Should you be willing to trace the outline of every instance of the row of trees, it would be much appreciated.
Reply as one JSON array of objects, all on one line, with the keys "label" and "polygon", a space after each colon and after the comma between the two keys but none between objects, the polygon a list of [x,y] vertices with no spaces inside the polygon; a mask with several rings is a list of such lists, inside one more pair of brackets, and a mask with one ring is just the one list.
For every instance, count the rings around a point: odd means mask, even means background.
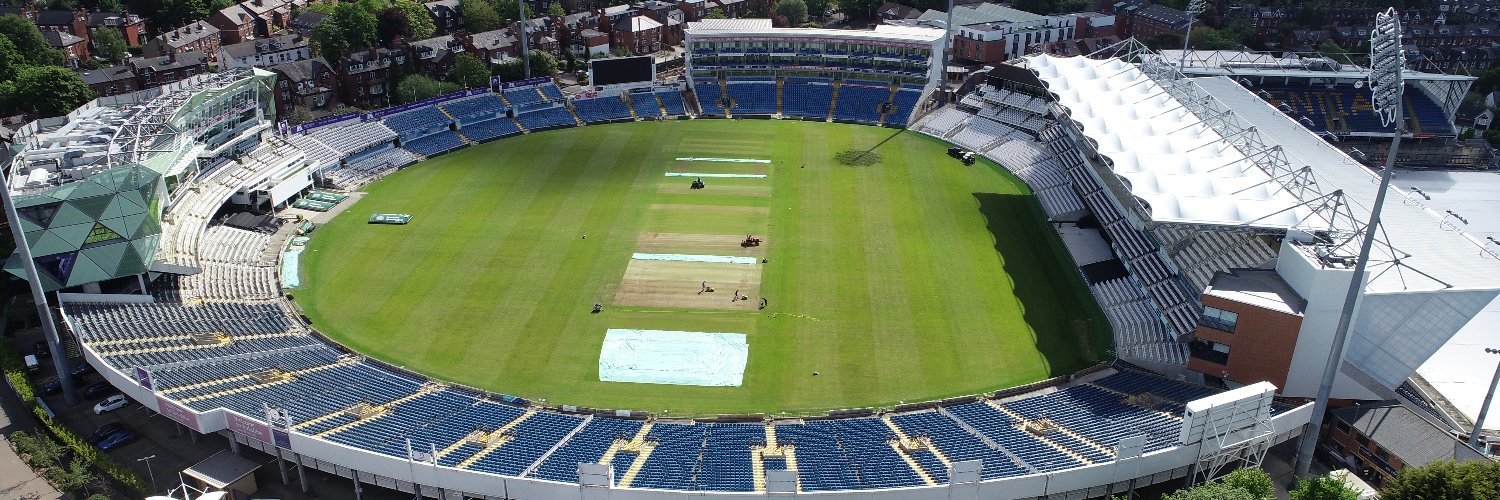
[{"label": "row of trees", "polygon": [[77,74],[60,66],[65,58],[62,52],[52,48],[35,24],[19,15],[0,16],[0,109],[9,110],[18,109],[36,116],[54,116],[64,114],[96,97],[94,93]]},{"label": "row of trees", "polygon": [[[1447,460],[1405,469],[1379,490],[1381,500],[1475,500],[1500,498],[1500,463],[1492,461],[1476,461],[1459,464]],[[1258,469],[1240,469],[1218,480],[1165,495],[1163,500],[1274,500],[1276,496],[1271,479],[1265,472]],[[1289,494],[1291,500],[1358,500],[1359,494],[1331,476],[1300,480]]]},{"label": "row of trees", "polygon": [[416,40],[430,38],[436,31],[435,24],[424,6],[412,0],[359,0],[358,2],[326,3],[313,4],[308,10],[328,15],[325,19],[314,27],[311,40],[318,54],[331,62],[338,60],[345,52],[367,48],[378,44],[389,48],[397,39]]},{"label": "row of trees", "polygon": [[[498,76],[504,81],[515,81],[524,79],[526,73],[522,59],[514,58],[504,63],[491,67],[474,55],[465,53],[458,55],[445,81],[437,80],[421,74],[408,75],[401,78],[395,89],[395,98],[397,103],[413,102],[469,88],[480,88],[488,86],[492,74]],[[530,55],[532,75],[552,75],[558,71],[558,62],[551,54],[534,50]]]}]

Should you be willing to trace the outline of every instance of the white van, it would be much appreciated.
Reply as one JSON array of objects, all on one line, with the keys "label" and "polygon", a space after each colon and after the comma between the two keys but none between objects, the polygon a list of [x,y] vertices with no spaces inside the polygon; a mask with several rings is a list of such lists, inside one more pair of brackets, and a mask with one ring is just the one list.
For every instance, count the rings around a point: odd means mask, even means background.
[{"label": "white van", "polygon": [[28,374],[34,374],[40,371],[39,361],[35,355],[26,355],[24,358],[25,367]]}]

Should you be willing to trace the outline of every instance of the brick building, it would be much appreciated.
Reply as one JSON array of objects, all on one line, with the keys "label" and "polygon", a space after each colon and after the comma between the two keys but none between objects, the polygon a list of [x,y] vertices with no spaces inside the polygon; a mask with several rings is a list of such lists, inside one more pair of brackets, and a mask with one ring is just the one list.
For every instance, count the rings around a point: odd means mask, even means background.
[{"label": "brick building", "polygon": [[317,112],[335,108],[338,102],[336,94],[339,86],[336,74],[323,58],[310,58],[273,66],[267,69],[277,74],[274,88],[277,114],[281,117],[287,116],[293,109],[302,108]]},{"label": "brick building", "polygon": [[460,6],[459,0],[437,0],[423,4],[433,19],[436,29],[435,34],[447,34],[462,27],[464,22],[459,10]]},{"label": "brick building", "polygon": [[1190,22],[1195,22],[1184,11],[1157,4],[1125,7],[1124,12],[1115,12],[1122,20],[1123,36],[1131,36],[1143,40],[1148,40],[1164,34],[1182,34],[1186,32]]},{"label": "brick building", "polygon": [[225,69],[257,66],[264,67],[307,59],[311,57],[308,41],[299,34],[290,34],[261,39],[249,40],[235,44],[220,46],[218,58],[220,67]]},{"label": "brick building", "polygon": [[625,47],[634,54],[641,55],[653,53],[663,48],[664,25],[646,16],[635,16],[624,22],[616,23],[612,38],[612,47]]},{"label": "brick building", "polygon": [[390,104],[389,94],[396,83],[394,79],[398,67],[406,64],[407,57],[406,53],[382,48],[372,48],[345,55],[334,68],[340,90],[338,98],[341,102],[356,106],[365,107]]},{"label": "brick building", "polygon": [[219,29],[205,21],[198,21],[183,27],[169,31],[151,39],[143,48],[143,52],[146,57],[159,57],[185,54],[191,52],[197,52],[209,56],[211,62],[215,62],[220,44],[220,34]]},{"label": "brick building", "polygon": [[102,97],[125,94],[141,89],[134,70],[129,64],[80,72],[81,79],[97,94]]},{"label": "brick building", "polygon": [[209,59],[206,54],[200,51],[188,51],[183,53],[177,53],[161,56],[152,56],[133,58],[127,61],[136,74],[140,88],[151,88],[179,81],[192,76],[208,72]]},{"label": "brick building", "polygon": [[1201,296],[1204,311],[1190,348],[1189,369],[1202,374],[1209,380],[1238,385],[1267,381],[1279,387],[1285,387],[1306,303],[1274,270],[1241,269],[1216,275]]},{"label": "brick building", "polygon": [[1440,461],[1466,462],[1484,460],[1484,456],[1453,435],[1447,426],[1434,422],[1435,416],[1423,413],[1396,402],[1386,402],[1374,404],[1333,409],[1323,445],[1326,451],[1372,485],[1379,487],[1408,467],[1417,467]]},{"label": "brick building", "polygon": [[80,66],[82,62],[89,59],[89,45],[84,38],[79,37],[65,31],[43,31],[42,35],[54,49],[62,51],[65,56],[65,64],[69,67],[75,68]]}]

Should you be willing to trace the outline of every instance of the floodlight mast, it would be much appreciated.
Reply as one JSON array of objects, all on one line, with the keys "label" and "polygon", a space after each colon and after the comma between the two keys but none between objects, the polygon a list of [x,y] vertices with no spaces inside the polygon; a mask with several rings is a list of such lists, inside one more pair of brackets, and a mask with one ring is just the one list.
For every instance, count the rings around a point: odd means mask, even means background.
[{"label": "floodlight mast", "polygon": [[29,240],[21,226],[20,220],[10,189],[10,178],[0,170],[0,202],[3,206],[24,272],[27,279],[43,333],[54,362],[54,367],[65,401],[69,405],[78,404],[80,400],[74,385],[69,361],[57,330],[46,293],[42,287],[35,261],[29,246]]},{"label": "floodlight mast", "polygon": [[1356,306],[1364,291],[1364,276],[1380,219],[1380,215],[1393,173],[1395,159],[1404,127],[1402,99],[1404,88],[1402,76],[1405,60],[1401,44],[1401,29],[1396,10],[1390,7],[1384,12],[1377,14],[1374,28],[1371,33],[1371,56],[1370,87],[1374,111],[1385,126],[1393,126],[1394,133],[1368,223],[1365,228],[1359,253],[1344,302],[1312,412],[1310,425],[1304,433],[1298,452],[1296,471],[1298,476],[1306,477],[1309,473],[1336,376],[1343,359],[1343,353]]},{"label": "floodlight mast", "polygon": [[1183,48],[1179,60],[1179,73],[1183,73],[1185,69],[1185,60],[1189,47],[1189,43],[1192,31],[1197,18],[1206,8],[1206,4],[1207,0],[1191,0],[1187,7],[1186,12],[1188,16],[1188,21],[1184,38]]}]

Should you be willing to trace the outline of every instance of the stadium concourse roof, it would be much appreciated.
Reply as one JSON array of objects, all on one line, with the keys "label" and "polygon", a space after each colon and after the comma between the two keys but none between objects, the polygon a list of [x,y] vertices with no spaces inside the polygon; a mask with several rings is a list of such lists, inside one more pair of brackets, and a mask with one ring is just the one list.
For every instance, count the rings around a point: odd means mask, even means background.
[{"label": "stadium concourse roof", "polygon": [[[1467,233],[1444,211],[1432,208],[1419,195],[1400,188],[1403,172],[1393,184],[1382,212],[1382,226],[1372,258],[1367,291],[1371,293],[1391,293],[1450,290],[1500,290],[1500,251],[1482,237]],[[1191,78],[1196,85],[1233,110],[1239,119],[1251,124],[1270,143],[1279,145],[1290,162],[1308,167],[1322,191],[1341,190],[1354,217],[1361,221],[1367,220],[1378,189],[1378,175],[1309,131],[1228,77]]]},{"label": "stadium concourse roof", "polygon": [[1279,229],[1326,226],[1326,222],[1291,191],[1254,163],[1249,157],[1134,65],[1116,58],[1100,60],[1078,56],[1063,58],[1044,55],[1027,56],[1028,64],[1080,126],[1082,133],[1095,142],[1097,151],[1111,160],[1114,172],[1126,181],[1131,193],[1146,205],[1152,219],[1158,222]]},{"label": "stadium concourse roof", "polygon": [[[1488,371],[1499,359],[1483,350],[1500,346],[1495,327],[1500,324],[1500,298],[1487,306],[1417,369],[1417,373],[1460,413],[1471,422],[1475,420],[1487,391]],[[1500,213],[1500,172],[1476,172],[1400,171],[1395,181],[1398,185],[1418,188],[1433,199],[1423,201],[1426,205],[1441,213],[1451,210],[1466,217],[1470,221],[1465,227],[1467,233],[1488,243],[1487,237],[1500,238],[1500,217],[1492,216]],[[1500,432],[1500,418],[1487,418],[1484,427],[1487,431]],[[1490,415],[1500,415],[1500,400],[1490,404]],[[1500,245],[1489,243],[1488,250],[1500,252]]]},{"label": "stadium concourse roof", "polygon": [[744,37],[766,36],[771,37],[823,37],[844,39],[899,42],[929,44],[942,38],[944,31],[940,29],[922,27],[879,25],[873,30],[853,30],[810,28],[775,28],[770,19],[707,19],[687,23],[686,32],[693,36]]},{"label": "stadium concourse roof", "polygon": [[[1368,78],[1369,68],[1339,62],[1335,67],[1332,60],[1315,55],[1306,57],[1288,53],[1279,56],[1271,53],[1230,50],[1189,50],[1183,59],[1183,50],[1161,50],[1159,57],[1175,66],[1179,60],[1183,61],[1182,72],[1190,76],[1241,76],[1356,79],[1361,80]],[[1478,78],[1473,76],[1422,72],[1409,70],[1402,73],[1404,80],[1442,81],[1472,81]]]}]

